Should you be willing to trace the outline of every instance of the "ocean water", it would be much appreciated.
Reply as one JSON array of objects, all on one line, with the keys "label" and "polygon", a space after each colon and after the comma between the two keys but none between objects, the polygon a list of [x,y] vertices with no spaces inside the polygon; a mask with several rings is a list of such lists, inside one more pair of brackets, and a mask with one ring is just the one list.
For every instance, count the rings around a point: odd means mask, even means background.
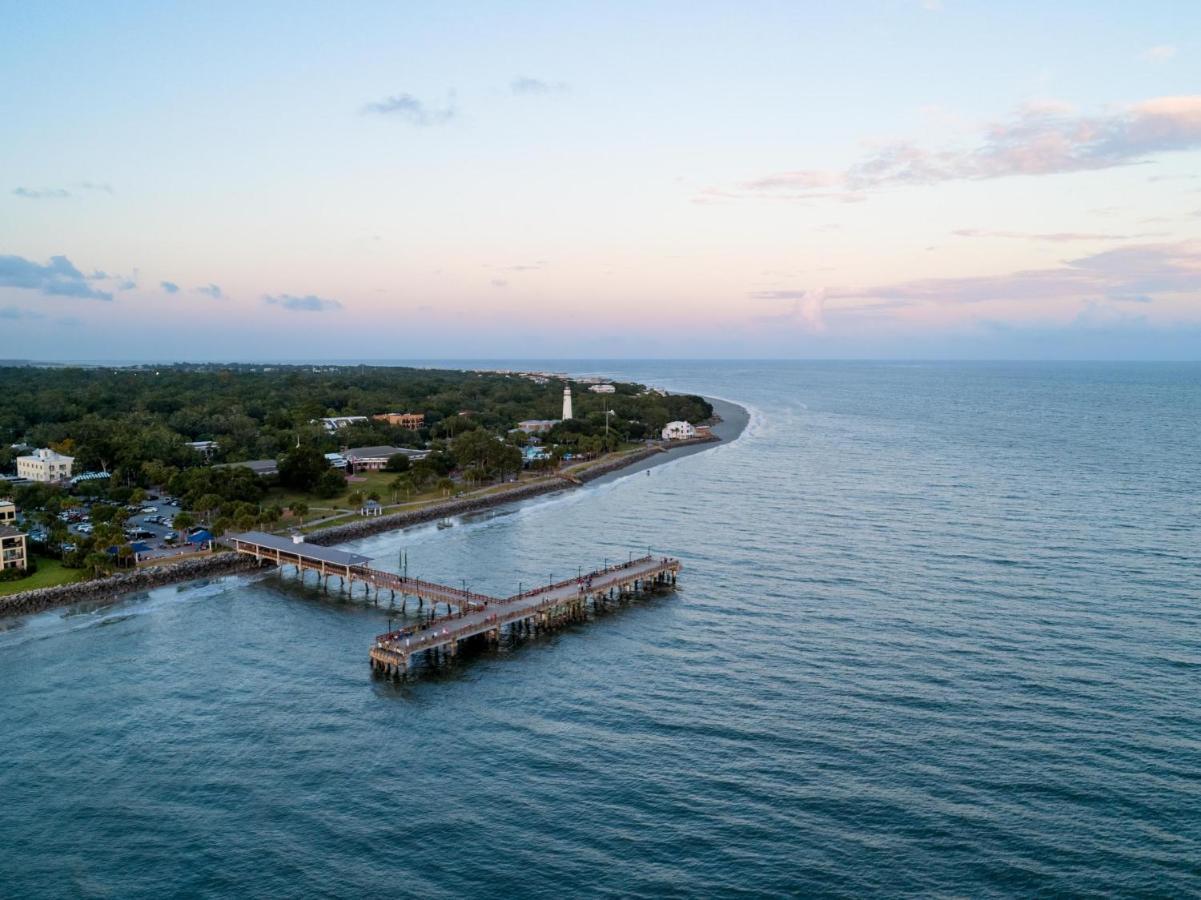
[{"label": "ocean water", "polygon": [[471,520],[374,537],[354,545],[390,568],[405,548],[411,573],[500,593],[652,548],[685,559],[680,590],[519,647],[465,658],[452,669],[400,685],[371,680],[366,649],[390,613],[267,574],[177,586],[112,604],[6,621],[0,637],[0,891],[4,897],[343,896],[483,897],[1201,895],[1201,366],[1072,364],[610,363],[592,369],[742,402],[753,416],[740,440],[638,474]]}]

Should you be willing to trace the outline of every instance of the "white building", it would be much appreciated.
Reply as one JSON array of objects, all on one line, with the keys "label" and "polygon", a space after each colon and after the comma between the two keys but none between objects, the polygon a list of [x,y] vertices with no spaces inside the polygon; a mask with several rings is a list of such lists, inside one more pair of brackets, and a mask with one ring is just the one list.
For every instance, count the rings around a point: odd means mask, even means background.
[{"label": "white building", "polygon": [[528,435],[544,433],[550,431],[560,420],[524,420],[517,423],[516,429]]},{"label": "white building", "polygon": [[697,429],[691,424],[685,421],[675,421],[667,424],[662,431],[662,438],[665,440],[681,440],[693,438],[697,436]]},{"label": "white building", "polygon": [[206,441],[196,441],[186,442],[184,443],[207,461],[219,450],[219,445],[216,441],[208,440]]},{"label": "white building", "polygon": [[17,511],[15,504],[11,501],[7,500],[0,500],[0,526],[8,525],[9,526],[15,526]]},{"label": "white building", "polygon": [[573,418],[572,399],[572,394],[570,385],[564,387],[563,402],[562,420],[566,421]]},{"label": "white building", "polygon": [[615,386],[611,384],[603,383],[593,385],[588,389],[592,392],[600,394],[611,394],[615,393]]},{"label": "white building", "polygon": [[333,433],[343,428],[353,424],[367,423],[369,420],[367,416],[340,416],[336,417],[325,417],[314,421],[323,425],[324,429],[329,433]]},{"label": "white building", "polygon": [[54,483],[70,479],[74,458],[60,454],[50,449],[43,448],[37,450],[31,455],[17,457],[18,476],[37,482]]}]

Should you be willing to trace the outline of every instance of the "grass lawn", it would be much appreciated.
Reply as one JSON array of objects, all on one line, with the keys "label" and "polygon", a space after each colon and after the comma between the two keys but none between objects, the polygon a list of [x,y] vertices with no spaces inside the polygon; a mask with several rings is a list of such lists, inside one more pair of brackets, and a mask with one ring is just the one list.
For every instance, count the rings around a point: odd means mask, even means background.
[{"label": "grass lawn", "polygon": [[0,582],[0,596],[11,594],[33,589],[67,584],[85,579],[89,572],[84,569],[69,569],[64,567],[60,561],[37,558],[37,572],[30,576],[14,581]]},{"label": "grass lawn", "polygon": [[306,523],[338,515],[340,520],[324,522],[320,527],[340,523],[343,516],[348,521],[358,518],[358,507],[352,507],[347,499],[352,492],[360,492],[365,496],[375,491],[379,494],[381,503],[386,507],[399,503],[403,504],[427,502],[444,499],[443,492],[432,487],[423,492],[406,497],[403,493],[394,495],[391,484],[399,476],[395,473],[379,472],[368,472],[353,477],[363,479],[348,482],[345,491],[332,498],[320,498],[309,493],[278,487],[271,489],[262,502],[279,504],[285,511],[285,516],[278,527],[283,528],[291,526],[293,522],[286,512],[292,502],[301,501],[308,505],[309,511],[305,518]]},{"label": "grass lawn", "polygon": [[352,510],[348,501],[349,494],[358,491],[365,495],[374,491],[379,493],[382,502],[386,504],[392,503],[391,483],[398,477],[395,473],[369,472],[355,477],[364,480],[348,482],[345,491],[332,498],[320,498],[310,493],[279,487],[271,488],[263,503],[277,503],[285,509],[296,501],[303,501],[312,509]]}]

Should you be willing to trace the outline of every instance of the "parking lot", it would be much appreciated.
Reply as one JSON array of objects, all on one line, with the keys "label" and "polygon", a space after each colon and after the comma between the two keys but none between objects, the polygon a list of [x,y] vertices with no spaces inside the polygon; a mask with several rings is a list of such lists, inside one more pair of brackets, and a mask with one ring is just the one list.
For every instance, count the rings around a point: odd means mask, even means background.
[{"label": "parking lot", "polygon": [[[175,498],[151,495],[141,506],[126,506],[129,516],[125,524],[126,539],[134,545],[140,559],[163,558],[193,552],[196,548],[188,543],[186,534],[181,535],[173,528],[173,519],[181,510]],[[93,528],[88,511],[85,507],[67,515],[69,532],[74,535],[84,536],[92,534]]]}]

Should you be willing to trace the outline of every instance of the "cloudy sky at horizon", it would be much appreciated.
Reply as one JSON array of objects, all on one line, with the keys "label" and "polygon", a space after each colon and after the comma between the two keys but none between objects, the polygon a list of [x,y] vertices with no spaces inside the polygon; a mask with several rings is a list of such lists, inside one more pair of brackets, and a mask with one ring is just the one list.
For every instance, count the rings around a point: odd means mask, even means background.
[{"label": "cloudy sky at horizon", "polygon": [[1201,5],[1184,2],[989,2],[905,0],[842,3],[354,4],[340,13],[323,4],[0,3],[0,358],[107,359],[806,357],[1201,359]]}]

